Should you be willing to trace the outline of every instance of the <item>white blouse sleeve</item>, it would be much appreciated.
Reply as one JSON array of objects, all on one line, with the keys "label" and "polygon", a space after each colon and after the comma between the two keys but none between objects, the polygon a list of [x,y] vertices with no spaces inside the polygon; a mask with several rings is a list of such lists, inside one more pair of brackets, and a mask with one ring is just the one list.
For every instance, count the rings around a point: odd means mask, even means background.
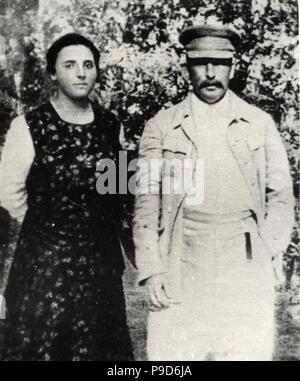
[{"label": "white blouse sleeve", "polygon": [[0,166],[0,200],[1,206],[7,210],[13,218],[16,218],[21,224],[27,209],[27,195],[25,183],[35,155],[34,148],[30,132],[24,116],[17,116],[12,122],[7,134],[1,157]]},{"label": "white blouse sleeve", "polygon": [[120,129],[119,138],[119,142],[123,150],[126,150],[126,141],[125,137],[124,128],[123,124],[121,124]]}]

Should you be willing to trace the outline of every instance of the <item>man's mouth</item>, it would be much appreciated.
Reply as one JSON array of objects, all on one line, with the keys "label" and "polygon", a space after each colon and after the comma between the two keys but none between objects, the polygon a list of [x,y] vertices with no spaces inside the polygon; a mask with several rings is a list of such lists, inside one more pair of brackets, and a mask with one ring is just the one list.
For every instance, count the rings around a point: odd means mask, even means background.
[{"label": "man's mouth", "polygon": [[207,88],[205,89],[212,91],[210,90],[214,90],[218,88],[218,86],[214,85],[209,85],[204,87]]},{"label": "man's mouth", "polygon": [[218,83],[205,83],[200,87],[203,88],[204,88],[210,91],[216,90],[217,88],[221,88],[219,89],[223,88],[222,84]]}]

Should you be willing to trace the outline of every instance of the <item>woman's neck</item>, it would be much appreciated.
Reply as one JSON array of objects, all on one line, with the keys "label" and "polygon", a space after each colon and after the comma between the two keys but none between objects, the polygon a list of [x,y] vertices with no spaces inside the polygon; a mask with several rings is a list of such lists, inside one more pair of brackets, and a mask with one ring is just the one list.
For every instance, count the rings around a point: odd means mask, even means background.
[{"label": "woman's neck", "polygon": [[92,122],[94,118],[93,111],[90,102],[88,98],[78,100],[74,100],[62,94],[58,94],[51,98],[51,102],[56,111],[61,118],[67,122],[75,124],[86,124]]}]

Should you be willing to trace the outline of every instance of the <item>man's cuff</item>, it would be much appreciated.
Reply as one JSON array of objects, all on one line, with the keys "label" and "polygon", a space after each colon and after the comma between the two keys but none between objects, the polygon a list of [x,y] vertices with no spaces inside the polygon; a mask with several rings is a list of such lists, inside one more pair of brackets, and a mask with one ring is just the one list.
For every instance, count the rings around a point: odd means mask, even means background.
[{"label": "man's cuff", "polygon": [[142,286],[144,285],[146,280],[151,277],[155,275],[167,273],[166,272],[162,267],[161,264],[150,264],[148,263],[147,265],[143,266],[144,268],[142,271],[141,267],[139,268],[137,280],[138,285]]}]

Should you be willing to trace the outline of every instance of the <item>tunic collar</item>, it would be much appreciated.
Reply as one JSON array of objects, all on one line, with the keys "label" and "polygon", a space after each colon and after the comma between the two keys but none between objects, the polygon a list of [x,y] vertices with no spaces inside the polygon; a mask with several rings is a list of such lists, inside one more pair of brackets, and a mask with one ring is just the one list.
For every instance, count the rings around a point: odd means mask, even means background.
[{"label": "tunic collar", "polygon": [[191,108],[193,115],[197,118],[212,118],[216,117],[227,118],[231,116],[231,98],[230,93],[231,92],[227,91],[224,97],[218,102],[214,104],[210,104],[206,103],[201,100],[193,93],[190,96]]},{"label": "tunic collar", "polygon": [[[224,103],[221,101],[214,105],[220,112],[225,106],[227,109],[227,116],[230,120],[229,125],[235,121],[242,120],[249,123],[254,122],[256,116],[249,104],[243,100],[235,94],[230,90],[228,90],[225,96],[222,100]],[[192,104],[192,99],[194,96],[196,101],[200,102],[203,112],[207,111],[209,106],[205,103],[199,100],[193,93],[189,93],[187,97],[179,104],[175,113],[174,112],[173,120],[172,124],[174,129],[186,124],[191,120],[193,115]],[[229,103],[229,108],[228,105],[228,101]]]}]

